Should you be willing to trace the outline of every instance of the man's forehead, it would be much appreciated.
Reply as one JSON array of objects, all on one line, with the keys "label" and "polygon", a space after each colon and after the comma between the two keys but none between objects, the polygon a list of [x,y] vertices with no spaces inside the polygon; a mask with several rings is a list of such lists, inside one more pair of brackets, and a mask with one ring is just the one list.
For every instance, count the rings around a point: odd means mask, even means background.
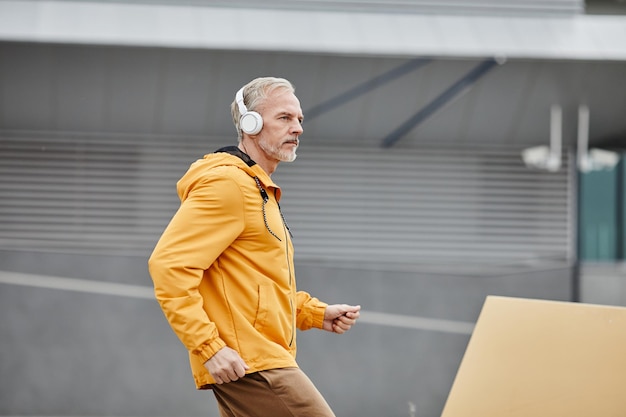
[{"label": "man's forehead", "polygon": [[292,113],[302,114],[302,110],[298,99],[293,92],[285,89],[280,90],[276,89],[269,93],[260,107],[266,110],[275,112]]}]

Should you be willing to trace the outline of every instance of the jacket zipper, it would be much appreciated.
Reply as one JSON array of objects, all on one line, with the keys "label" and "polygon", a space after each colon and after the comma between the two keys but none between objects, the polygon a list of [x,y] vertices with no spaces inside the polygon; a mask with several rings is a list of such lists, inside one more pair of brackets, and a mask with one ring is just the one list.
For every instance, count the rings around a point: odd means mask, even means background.
[{"label": "jacket zipper", "polygon": [[293,302],[294,291],[293,284],[293,275],[291,263],[289,261],[289,239],[287,235],[292,236],[291,232],[286,222],[279,204],[276,194],[276,190],[274,190],[274,197],[278,207],[283,223],[283,229],[285,237],[285,242],[286,260],[289,272],[289,281],[288,281],[291,292],[290,304],[291,312],[291,337],[289,343],[289,347],[292,347],[294,341],[295,333],[295,326],[296,328],[295,320],[296,320]]}]

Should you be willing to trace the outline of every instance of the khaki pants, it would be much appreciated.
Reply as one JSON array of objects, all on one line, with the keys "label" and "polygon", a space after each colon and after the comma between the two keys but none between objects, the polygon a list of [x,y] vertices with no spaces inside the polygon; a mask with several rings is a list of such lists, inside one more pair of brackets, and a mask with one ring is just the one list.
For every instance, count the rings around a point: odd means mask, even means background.
[{"label": "khaki pants", "polygon": [[307,376],[298,368],[284,368],[257,372],[248,375],[234,382],[212,385],[213,391],[218,403],[221,417],[335,417],[328,404]]}]

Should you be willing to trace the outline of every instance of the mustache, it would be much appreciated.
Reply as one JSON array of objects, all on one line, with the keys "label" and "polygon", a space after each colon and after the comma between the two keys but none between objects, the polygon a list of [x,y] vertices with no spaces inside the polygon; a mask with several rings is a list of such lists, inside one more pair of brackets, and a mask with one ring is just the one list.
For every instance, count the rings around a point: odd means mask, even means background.
[{"label": "mustache", "polygon": [[291,143],[295,143],[297,147],[299,144],[299,139],[297,138],[291,138],[284,141],[283,140],[283,144]]}]

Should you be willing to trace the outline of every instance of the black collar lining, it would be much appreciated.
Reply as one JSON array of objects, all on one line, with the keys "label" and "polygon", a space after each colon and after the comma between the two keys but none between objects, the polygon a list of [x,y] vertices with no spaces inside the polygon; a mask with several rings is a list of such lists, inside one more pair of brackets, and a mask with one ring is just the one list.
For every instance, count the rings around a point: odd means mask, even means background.
[{"label": "black collar lining", "polygon": [[214,153],[226,153],[230,154],[239,158],[243,161],[250,167],[256,165],[256,162],[249,157],[249,156],[236,146],[226,146],[228,147],[223,147],[215,151]]}]

